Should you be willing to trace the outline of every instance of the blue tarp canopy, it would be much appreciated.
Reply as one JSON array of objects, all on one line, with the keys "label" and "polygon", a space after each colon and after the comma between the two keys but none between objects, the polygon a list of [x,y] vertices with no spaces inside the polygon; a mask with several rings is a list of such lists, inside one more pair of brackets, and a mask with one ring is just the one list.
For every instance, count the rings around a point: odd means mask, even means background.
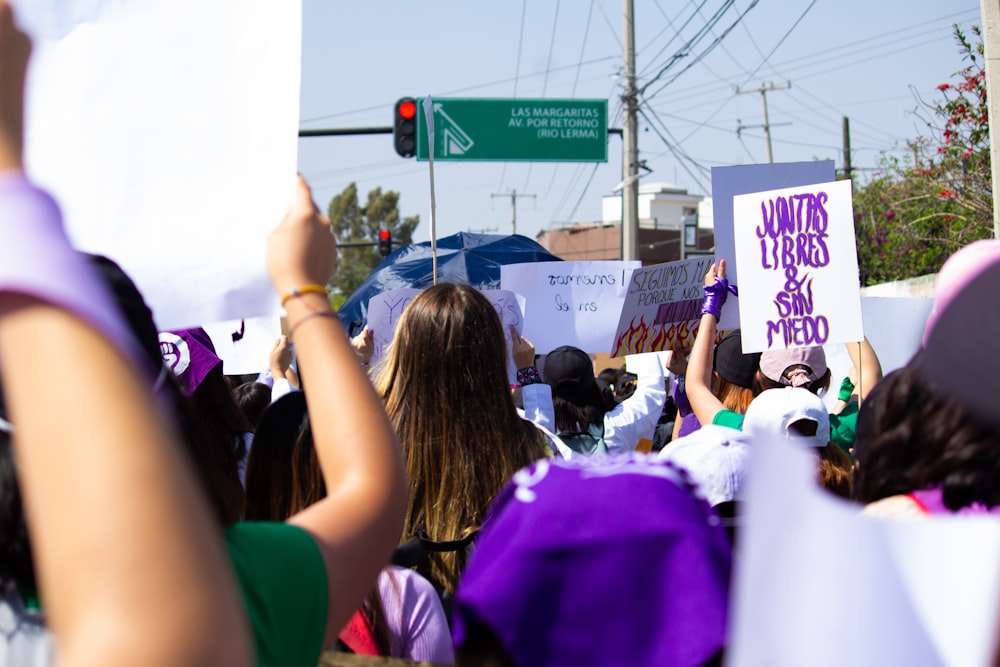
[{"label": "blue tarp canopy", "polygon": [[[438,269],[438,282],[450,281],[470,284],[480,289],[498,289],[500,285],[500,269],[501,265],[546,261],[562,261],[531,238],[519,235],[491,235],[460,232],[437,240]],[[377,294],[399,288],[423,288],[433,284],[431,245],[429,241],[399,248],[386,257],[344,303],[339,310],[341,320],[351,336],[358,334],[367,322],[368,301]]]}]

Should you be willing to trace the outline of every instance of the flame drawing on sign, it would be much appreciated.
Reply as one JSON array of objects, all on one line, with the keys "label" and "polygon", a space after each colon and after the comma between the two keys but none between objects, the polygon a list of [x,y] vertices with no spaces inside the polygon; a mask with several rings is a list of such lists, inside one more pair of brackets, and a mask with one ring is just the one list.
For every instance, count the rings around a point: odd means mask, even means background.
[{"label": "flame drawing on sign", "polygon": [[621,354],[633,354],[642,351],[644,344],[649,332],[649,326],[645,321],[644,316],[641,316],[639,324],[637,326],[634,317],[631,321],[628,329],[622,332],[615,344],[614,349],[613,356],[621,356]]}]

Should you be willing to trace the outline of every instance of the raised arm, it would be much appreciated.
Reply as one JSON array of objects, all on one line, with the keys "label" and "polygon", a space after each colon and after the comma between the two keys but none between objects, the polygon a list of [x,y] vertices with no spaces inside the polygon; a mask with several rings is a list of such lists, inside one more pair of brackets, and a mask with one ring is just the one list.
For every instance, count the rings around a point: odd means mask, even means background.
[{"label": "raised arm", "polygon": [[[694,413],[702,425],[711,424],[714,416],[725,407],[711,391],[712,375],[712,356],[714,344],[717,335],[718,313],[705,312],[712,309],[703,307],[699,326],[688,362],[685,378],[686,393]],[[706,291],[718,281],[724,281],[726,264],[724,259],[711,266],[705,277]],[[724,302],[725,288],[722,292]],[[710,300],[706,295],[706,303]]]},{"label": "raised arm", "polygon": [[253,658],[241,601],[207,504],[170,429],[156,409],[141,358],[129,353],[131,342],[113,304],[83,258],[70,248],[56,205],[20,174],[21,114],[24,69],[29,49],[26,37],[14,27],[11,7],[0,0],[0,360],[0,378],[14,428],[13,437],[41,592],[48,621],[57,638],[60,662],[65,665],[186,665],[250,664]]},{"label": "raised arm", "polygon": [[[326,565],[329,589],[328,641],[334,637],[375,584],[379,570],[386,564],[400,537],[406,505],[405,475],[400,446],[383,406],[324,294],[308,291],[286,301],[289,336],[296,349],[299,366],[306,382],[306,398],[316,451],[328,493],[326,498],[289,519],[312,534],[319,546]],[[268,269],[278,294],[288,294],[307,285],[324,285],[336,266],[336,244],[328,223],[313,203],[308,185],[300,177],[293,205],[282,223],[272,233],[268,242]]]},{"label": "raised arm", "polygon": [[868,340],[864,338],[860,343],[849,343],[845,344],[857,376],[854,393],[858,395],[860,401],[863,402],[876,383],[881,381],[883,374],[882,369],[876,353]]}]

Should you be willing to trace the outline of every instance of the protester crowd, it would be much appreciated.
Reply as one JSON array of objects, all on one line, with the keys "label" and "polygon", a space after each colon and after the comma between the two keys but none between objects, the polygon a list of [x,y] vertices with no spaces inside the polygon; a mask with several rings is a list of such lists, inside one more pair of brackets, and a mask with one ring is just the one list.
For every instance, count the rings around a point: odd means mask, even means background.
[{"label": "protester crowd", "polygon": [[[371,365],[372,331],[349,340],[323,289],[336,264],[337,244],[302,178],[290,207],[267,241],[267,270],[289,325],[255,378],[229,378],[205,330],[161,331],[136,285],[113,260],[76,253],[65,234],[58,205],[25,175],[21,160],[24,74],[31,47],[0,0],[0,475],[0,665],[316,665],[326,650],[462,665],[721,665],[727,653],[733,561],[739,557],[744,478],[752,450],[782,438],[812,452],[818,485],[867,514],[892,520],[939,515],[1000,513],[1000,418],[991,406],[998,370],[988,346],[1000,333],[1000,315],[983,304],[1000,284],[1000,241],[980,241],[956,253],[942,269],[921,352],[886,378],[868,341],[846,344],[853,366],[848,377],[834,379],[821,347],[743,354],[739,331],[718,332],[720,310],[730,291],[723,258],[707,272],[700,324],[692,347],[598,375],[588,352],[566,345],[539,357],[530,341],[511,330],[518,386],[508,383],[506,332],[489,300],[468,284],[441,283],[425,290],[404,310],[387,356]],[[964,336],[967,354],[955,355],[955,338]],[[837,387],[837,403],[823,401]]]}]

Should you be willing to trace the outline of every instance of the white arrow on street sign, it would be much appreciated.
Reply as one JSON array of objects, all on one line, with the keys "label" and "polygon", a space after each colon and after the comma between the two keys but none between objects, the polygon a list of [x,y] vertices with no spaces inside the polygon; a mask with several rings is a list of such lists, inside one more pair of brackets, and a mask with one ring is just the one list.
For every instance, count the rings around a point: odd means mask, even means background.
[{"label": "white arrow on street sign", "polygon": [[443,148],[442,153],[444,156],[464,154],[467,151],[474,145],[474,141],[469,136],[443,109],[443,104],[434,104],[434,112],[443,118],[442,127]]}]

